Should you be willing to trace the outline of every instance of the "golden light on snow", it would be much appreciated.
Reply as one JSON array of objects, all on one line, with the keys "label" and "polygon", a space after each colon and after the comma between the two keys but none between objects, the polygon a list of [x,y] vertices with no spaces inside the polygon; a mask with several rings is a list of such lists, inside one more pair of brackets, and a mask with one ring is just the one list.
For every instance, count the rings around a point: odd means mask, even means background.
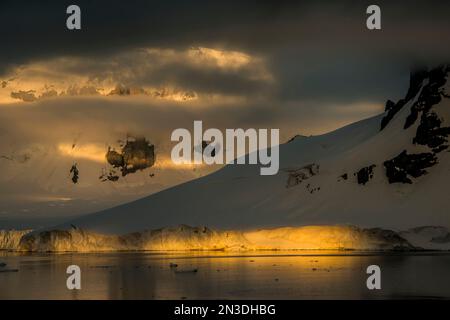
[{"label": "golden light on snow", "polygon": [[203,164],[195,164],[191,161],[192,162],[178,163],[174,163],[170,157],[163,157],[165,156],[159,157],[157,156],[154,168],[159,169],[192,169],[196,168],[205,167],[206,165],[202,163]]},{"label": "golden light on snow", "polygon": [[[89,160],[95,162],[104,164],[106,161],[105,155],[106,155],[107,148],[99,144],[92,143],[82,144],[78,144],[60,143],[58,146],[58,151],[61,156],[73,158],[76,162],[77,159],[82,159]],[[205,167],[205,164],[194,164],[193,162],[189,162],[180,164],[176,164],[172,161],[170,157],[162,155],[157,155],[155,164],[152,168],[158,169],[181,170],[191,170],[197,168]]]},{"label": "golden light on snow", "polygon": [[58,144],[58,150],[60,154],[64,156],[69,157],[76,159],[84,159],[100,163],[105,163],[105,156],[106,152],[105,147],[102,147],[96,144],[85,144],[77,145],[64,143]]},{"label": "golden light on snow", "polygon": [[241,52],[235,51],[230,51],[220,50],[202,47],[198,47],[196,48],[192,48],[188,50],[187,55],[194,63],[211,64],[215,65],[220,68],[225,69],[238,69],[248,64],[252,61],[252,57],[249,55]]},{"label": "golden light on snow", "polygon": [[359,229],[347,226],[306,226],[302,227],[286,227],[245,232],[245,236],[251,243],[255,243],[259,249],[269,249],[286,250],[290,249],[313,250],[332,250],[350,248],[369,248],[373,245],[370,238]]},{"label": "golden light on snow", "polygon": [[[205,227],[192,227],[184,225],[175,227],[144,231],[140,232],[140,236],[136,238],[136,232],[128,234],[118,235],[102,234],[79,229],[70,229],[66,231],[56,230],[50,241],[39,241],[40,234],[32,235],[22,241],[21,246],[14,249],[29,251],[76,251],[81,252],[104,251],[131,250],[180,251],[237,251],[284,250],[343,250],[347,249],[360,250],[379,250],[394,249],[399,244],[390,239],[366,230],[351,226],[320,226],[286,227],[248,231],[230,230],[225,231],[209,229]],[[10,249],[1,246],[0,249]]]}]

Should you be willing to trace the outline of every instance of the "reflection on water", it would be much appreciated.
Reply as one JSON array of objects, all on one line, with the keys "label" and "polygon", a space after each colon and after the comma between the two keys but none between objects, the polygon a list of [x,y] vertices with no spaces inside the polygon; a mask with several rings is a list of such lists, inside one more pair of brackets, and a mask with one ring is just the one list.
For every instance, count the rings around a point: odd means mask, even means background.
[{"label": "reflection on water", "polygon": [[[0,272],[0,299],[321,299],[417,298],[450,298],[450,253],[402,254],[377,254],[301,251],[300,253],[264,252],[229,256],[222,253],[180,253],[174,254],[134,253],[70,254],[23,254],[0,252],[0,262],[6,262],[9,269],[19,269],[19,272]],[[366,286],[366,267],[372,264],[380,265],[382,272],[382,290],[369,291]],[[66,267],[72,264],[79,265],[82,271],[82,290],[69,291],[66,287]],[[188,270],[198,268],[196,273],[192,272],[180,273],[175,270]],[[170,263],[178,264],[177,268],[170,267]]]}]

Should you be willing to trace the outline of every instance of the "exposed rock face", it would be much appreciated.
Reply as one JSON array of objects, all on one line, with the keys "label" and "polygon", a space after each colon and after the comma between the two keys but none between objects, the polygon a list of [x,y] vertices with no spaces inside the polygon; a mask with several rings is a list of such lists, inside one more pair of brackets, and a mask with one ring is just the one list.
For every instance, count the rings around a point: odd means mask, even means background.
[{"label": "exposed rock face", "polygon": [[412,180],[408,176],[412,177],[417,178],[427,173],[425,169],[435,165],[438,161],[436,156],[432,153],[408,154],[406,150],[405,150],[394,158],[390,160],[383,162],[386,169],[386,176],[388,177],[389,183],[394,183],[398,182],[403,183],[407,183],[411,184]]},{"label": "exposed rock face", "polygon": [[[148,142],[145,138],[137,138],[135,139],[127,140],[126,144],[122,148],[121,152],[109,149],[106,155],[106,158],[109,164],[115,168],[119,168],[123,177],[130,173],[133,173],[139,170],[143,170],[154,165],[155,161],[155,157],[154,146]],[[108,180],[115,181],[117,180],[114,174],[110,175],[113,179],[106,177]]]},{"label": "exposed rock face", "polygon": [[72,165],[72,166],[70,170],[71,175],[72,173],[72,177],[71,179],[74,184],[78,183],[79,177],[79,168],[78,170],[77,164],[76,164]]},{"label": "exposed rock face", "polygon": [[133,173],[138,170],[142,170],[149,167],[153,165],[155,161],[154,146],[148,142],[145,138],[139,138],[134,141],[127,141],[126,145],[123,147],[122,152],[123,157],[125,166],[122,168],[122,172],[123,176],[129,173]]},{"label": "exposed rock face", "polygon": [[114,150],[108,149],[108,151],[106,155],[106,158],[109,164],[115,167],[122,167],[125,165],[123,155],[120,153]]},{"label": "exposed rock face", "polygon": [[386,116],[382,119],[381,124],[381,130],[383,130],[392,119],[399,110],[401,110],[406,103],[416,96],[420,89],[422,84],[428,73],[427,71],[422,70],[416,71],[411,73],[410,82],[410,86],[405,98],[400,100],[396,103],[390,100],[389,99],[386,103],[385,111],[387,112]]},{"label": "exposed rock face", "polygon": [[450,127],[441,127],[442,122],[439,118],[436,113],[430,111],[426,113],[423,113],[420,124],[417,129],[416,135],[413,140],[413,143],[416,144],[425,145],[432,149],[433,153],[438,153],[448,148],[448,142],[447,138],[450,133]]},{"label": "exposed rock face", "polygon": [[440,102],[444,93],[443,88],[447,80],[447,74],[450,70],[450,67],[444,66],[440,66],[440,67],[433,69],[430,71],[425,73],[425,77],[429,82],[423,86],[420,94],[418,98],[411,108],[411,113],[406,119],[404,127],[406,129],[410,127],[417,119],[420,111],[424,114],[428,113],[432,107]]},{"label": "exposed rock face", "polygon": [[367,167],[364,167],[362,168],[357,172],[354,174],[357,176],[357,180],[358,184],[365,185],[369,180],[373,178],[373,168],[375,168],[377,166],[374,164]]},{"label": "exposed rock face", "polygon": [[313,176],[319,173],[319,165],[314,163],[305,166],[298,169],[290,170],[288,170],[289,173],[287,183],[287,188],[292,187],[299,184],[303,181],[308,179]]},{"label": "exposed rock face", "polygon": [[445,67],[440,67],[430,71],[427,78],[428,82],[423,88],[417,100],[411,108],[411,113],[407,118],[405,124],[405,129],[410,127],[418,118],[420,112],[421,112],[420,123],[417,129],[413,142],[415,144],[425,145],[432,149],[434,153],[437,153],[447,148],[448,148],[447,141],[448,142],[447,138],[450,133],[450,127],[442,127],[442,121],[432,109],[433,106],[441,102],[442,99],[448,98],[448,95],[444,91],[444,85],[446,84],[448,72],[450,71],[450,66]]},{"label": "exposed rock face", "polygon": [[102,182],[109,181],[110,181],[114,182],[119,180],[119,176],[117,175],[116,174],[115,170],[111,170],[107,173],[103,171],[99,178]]},{"label": "exposed rock face", "polygon": [[416,133],[412,140],[413,144],[422,145],[430,148],[430,152],[414,154],[407,154],[406,149],[394,158],[384,162],[389,183],[413,183],[409,177],[417,178],[428,172],[424,169],[436,165],[438,162],[437,154],[448,148],[448,136],[450,133],[450,127],[442,127],[443,121],[433,109],[436,104],[449,97],[444,88],[447,81],[447,77],[450,70],[450,66],[441,66],[429,71],[423,71],[412,74],[410,87],[406,98],[401,100],[396,104],[388,100],[386,109],[387,115],[383,118],[381,131],[385,127],[397,112],[410,100],[420,92],[417,99],[411,107],[410,113],[405,120],[404,129],[408,129],[418,120],[420,114],[420,122],[417,128]]},{"label": "exposed rock face", "polygon": [[[418,121],[416,132],[412,139],[411,144],[425,146],[429,148],[429,152],[414,153],[408,154],[406,150],[408,146],[403,146],[404,150],[398,150],[399,154],[394,158],[385,160],[383,163],[389,183],[412,183],[411,177],[417,178],[427,173],[425,169],[438,164],[438,153],[449,148],[448,137],[450,134],[450,127],[443,126],[444,121],[433,107],[438,104],[444,99],[448,99],[450,95],[444,91],[450,69],[450,65],[444,65],[430,70],[422,70],[411,73],[410,82],[410,86],[405,97],[396,103],[390,100],[386,101],[386,113],[381,122],[381,131],[386,127],[399,111],[409,103],[410,108],[410,112],[406,118],[403,128],[405,130],[409,128]],[[374,164],[370,166],[362,168],[353,174],[357,177],[358,184],[365,185],[373,176],[373,169],[376,165]],[[305,179],[304,170],[300,170],[300,175],[293,171],[289,175],[288,186],[296,185]],[[338,177],[338,181],[347,180],[348,176],[346,173]]]}]

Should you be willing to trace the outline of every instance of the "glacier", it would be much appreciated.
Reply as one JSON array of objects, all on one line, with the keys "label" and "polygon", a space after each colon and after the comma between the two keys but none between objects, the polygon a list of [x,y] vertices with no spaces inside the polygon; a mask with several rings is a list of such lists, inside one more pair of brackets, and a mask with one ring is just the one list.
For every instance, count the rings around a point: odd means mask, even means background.
[{"label": "glacier", "polygon": [[399,251],[432,249],[445,250],[450,250],[450,233],[448,229],[440,227],[424,227],[398,232],[376,228],[368,229],[363,229],[353,226],[318,226],[288,227],[242,231],[229,231],[213,230],[206,227],[195,227],[180,225],[180,226],[120,235],[106,235],[79,229],[40,231],[0,231],[0,250],[6,250],[26,252],[97,252],[120,251],[215,251],[219,250],[226,252],[268,250],[328,250]]}]

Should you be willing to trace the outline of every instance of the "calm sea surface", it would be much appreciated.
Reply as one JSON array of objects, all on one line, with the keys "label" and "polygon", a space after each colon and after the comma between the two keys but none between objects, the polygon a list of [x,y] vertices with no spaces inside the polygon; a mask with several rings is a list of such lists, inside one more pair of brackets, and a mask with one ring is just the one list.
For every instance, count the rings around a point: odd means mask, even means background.
[{"label": "calm sea surface", "polygon": [[[7,263],[6,267],[0,268],[0,299],[382,299],[417,298],[450,299],[450,253],[372,254],[353,252],[300,251],[296,252],[262,252],[233,255],[215,252],[203,253],[115,253],[63,254],[23,254],[0,252],[0,262]],[[366,288],[366,267],[373,264],[380,265],[382,289],[371,291]],[[66,267],[74,264],[81,268],[81,290],[68,290],[66,286]]]}]

